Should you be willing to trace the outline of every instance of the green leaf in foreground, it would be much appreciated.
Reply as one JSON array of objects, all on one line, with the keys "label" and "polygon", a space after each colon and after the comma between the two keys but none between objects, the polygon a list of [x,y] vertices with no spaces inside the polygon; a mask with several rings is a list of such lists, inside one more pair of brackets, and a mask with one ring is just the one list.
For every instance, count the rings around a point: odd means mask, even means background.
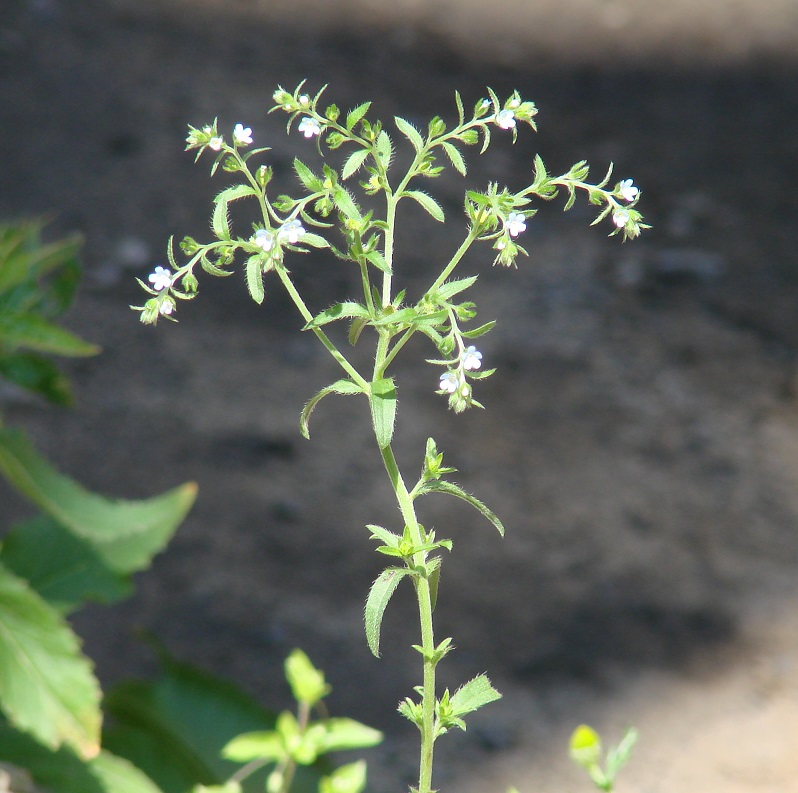
[{"label": "green leaf in foreground", "polygon": [[380,634],[382,621],[385,609],[398,584],[404,576],[408,575],[410,571],[404,568],[392,568],[385,569],[371,587],[367,600],[364,613],[367,642],[372,653],[375,657],[379,657]]},{"label": "green leaf in foreground", "polygon": [[46,746],[56,750],[63,742],[69,744],[84,758],[95,756],[100,748],[100,688],[93,674],[89,660],[81,654],[79,640],[59,614],[21,579],[5,568],[0,567],[0,705],[14,726],[29,732]]},{"label": "green leaf in foreground", "polygon": [[163,548],[194,502],[197,489],[195,484],[188,483],[153,498],[137,501],[110,500],[87,491],[71,479],[59,473],[36,452],[24,433],[18,430],[2,429],[0,433],[0,470],[14,487],[60,524],[88,542],[109,567],[120,573],[128,573],[143,569],[149,564],[152,556]]}]

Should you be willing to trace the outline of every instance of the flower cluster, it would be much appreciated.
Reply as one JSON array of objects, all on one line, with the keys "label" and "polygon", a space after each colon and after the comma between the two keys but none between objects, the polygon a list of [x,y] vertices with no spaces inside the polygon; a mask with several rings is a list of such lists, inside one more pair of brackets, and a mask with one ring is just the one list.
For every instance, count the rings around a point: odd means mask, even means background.
[{"label": "flower cluster", "polygon": [[[451,367],[440,376],[438,393],[449,395],[450,406],[458,413],[473,404],[482,407],[472,399],[472,387],[467,381],[467,377],[475,377],[473,373],[480,369],[482,364],[482,354],[475,346],[471,345],[461,350],[459,357],[455,361],[448,363]],[[482,377],[490,375],[492,371],[480,373]]]}]

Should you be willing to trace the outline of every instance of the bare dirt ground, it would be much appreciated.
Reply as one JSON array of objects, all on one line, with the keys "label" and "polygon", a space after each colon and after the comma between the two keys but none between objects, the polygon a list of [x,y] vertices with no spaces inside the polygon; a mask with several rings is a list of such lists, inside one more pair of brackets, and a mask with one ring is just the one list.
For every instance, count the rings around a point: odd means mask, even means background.
[{"label": "bare dirt ground", "polygon": [[[467,184],[481,187],[489,178],[519,186],[536,149],[555,170],[587,157],[600,173],[609,161],[644,187],[643,208],[655,229],[626,247],[589,228],[590,212],[546,206],[528,227],[529,259],[516,271],[497,271],[475,256],[463,266],[480,274],[480,317],[501,319],[482,351],[499,372],[480,391],[488,410],[459,417],[446,412],[423,345],[412,347],[400,369],[400,463],[415,471],[427,435],[434,435],[466,487],[496,509],[509,529],[503,541],[475,515],[444,499],[428,504],[425,520],[456,540],[445,566],[438,614],[440,634],[456,638],[445,682],[453,686],[486,669],[506,698],[475,717],[468,732],[442,739],[439,784],[443,790],[575,791],[587,787],[565,757],[567,735],[584,720],[617,738],[629,722],[641,728],[641,743],[618,791],[722,793],[798,792],[798,407],[796,395],[798,275],[795,258],[798,5],[788,0],[649,3],[639,0],[270,2],[13,0],[0,23],[0,215],[56,213],[55,231],[81,230],[86,236],[87,283],[70,324],[106,350],[100,359],[72,364],[80,405],[67,415],[16,399],[9,412],[61,466],[95,489],[121,496],[146,495],[188,479],[200,481],[201,500],[170,548],[138,582],[136,598],[117,607],[89,609],[76,622],[104,682],[151,670],[151,658],[133,636],[137,627],[152,629],[179,656],[236,679],[267,705],[282,707],[281,660],[297,644],[329,672],[334,709],[384,728],[390,736],[370,764],[373,791],[399,790],[411,779],[413,733],[392,710],[416,682],[411,604],[400,597],[387,618],[385,659],[370,658],[361,631],[362,600],[380,565],[368,546],[365,522],[394,522],[367,429],[351,405],[330,403],[318,409],[310,444],[297,435],[297,410],[335,374],[274,284],[262,310],[248,302],[242,278],[202,282],[199,300],[180,309],[180,324],[143,329],[126,307],[141,297],[133,280],[160,264],[169,234],[203,236],[212,196],[222,186],[181,152],[186,124],[246,122],[269,146],[278,177],[288,185],[296,145],[266,113],[275,84],[330,83],[329,98],[345,108],[370,98],[383,118],[451,113],[454,88],[475,103],[488,83],[502,93],[516,88],[540,106],[540,136],[499,147],[474,165]],[[417,216],[418,232],[400,251],[411,296],[429,282],[429,251],[456,245],[461,225],[442,232]],[[309,256],[294,269],[317,310],[347,295],[353,280],[337,263]],[[463,181],[447,176],[433,186],[452,220],[458,217]],[[24,506],[0,489],[3,517],[24,513]]]}]

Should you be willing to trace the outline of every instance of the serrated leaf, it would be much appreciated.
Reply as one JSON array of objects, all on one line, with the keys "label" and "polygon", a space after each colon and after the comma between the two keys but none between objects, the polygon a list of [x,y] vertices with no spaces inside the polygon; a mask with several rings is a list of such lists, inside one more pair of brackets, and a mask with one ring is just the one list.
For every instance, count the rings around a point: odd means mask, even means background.
[{"label": "serrated leaf", "polygon": [[357,317],[367,319],[371,316],[365,306],[353,301],[346,301],[342,303],[338,303],[321,312],[303,327],[303,330],[307,330],[324,325],[343,318],[352,318]]},{"label": "serrated leaf", "polygon": [[367,101],[354,108],[347,113],[346,122],[346,129],[351,132],[356,124],[363,118],[368,111],[372,103]]},{"label": "serrated leaf", "polygon": [[362,149],[352,153],[346,160],[342,169],[341,176],[342,180],[346,180],[359,170],[371,152],[367,149]]},{"label": "serrated leaf", "polygon": [[373,426],[378,445],[383,449],[390,445],[394,429],[397,398],[395,385],[392,378],[386,378],[372,382],[370,398]]},{"label": "serrated leaf", "polygon": [[454,145],[447,141],[443,141],[441,145],[455,168],[461,175],[466,176],[467,172],[467,167],[464,159],[461,153]]},{"label": "serrated leaf", "polygon": [[[87,541],[77,537],[49,517],[41,516],[17,525],[6,535],[0,548],[0,561],[11,571],[26,580],[35,591],[62,614],[67,614],[87,600],[108,603],[116,602],[130,595],[134,591],[129,577],[110,569]],[[41,553],[44,547],[48,553]]]},{"label": "serrated leaf", "polygon": [[45,746],[55,750],[63,743],[70,745],[84,758],[94,757],[99,751],[101,715],[99,707],[101,692],[88,659],[81,654],[79,640],[59,614],[29,587],[28,583],[0,565],[0,702],[3,710],[15,726],[30,733]]},{"label": "serrated leaf", "polygon": [[300,418],[300,426],[301,434],[306,438],[310,437],[308,424],[310,416],[317,405],[322,399],[330,394],[349,395],[364,393],[361,387],[352,381],[347,379],[342,379],[320,390],[303,408]]},{"label": "serrated leaf", "polygon": [[248,291],[252,299],[258,304],[262,304],[265,298],[265,291],[263,283],[262,258],[258,255],[248,258],[245,269],[246,279]]},{"label": "serrated leaf", "polygon": [[406,568],[386,568],[375,581],[370,589],[365,608],[365,628],[368,645],[373,655],[379,658],[380,632],[385,609],[396,588],[403,577],[410,573]]},{"label": "serrated leaf", "polygon": [[20,430],[4,429],[0,431],[0,470],[14,487],[46,513],[77,536],[86,540],[109,567],[120,573],[130,573],[147,567],[153,555],[163,548],[187,513],[196,498],[197,486],[190,482],[153,498],[138,501],[110,500],[89,492],[69,478],[59,473],[38,455],[24,434]]},{"label": "serrated leaf", "polygon": [[43,353],[74,357],[97,355],[101,350],[98,346],[84,341],[74,334],[48,321],[42,316],[26,313],[5,313],[0,313],[0,345],[6,349],[28,349]]},{"label": "serrated leaf", "polygon": [[451,698],[450,703],[454,714],[460,716],[476,710],[484,705],[501,698],[501,694],[493,688],[487,676],[483,674],[476,677],[459,688]]},{"label": "serrated leaf", "polygon": [[418,202],[434,219],[440,222],[444,221],[444,214],[443,210],[437,202],[430,196],[422,191],[410,190],[406,190],[403,195],[411,198]]},{"label": "serrated leaf", "polygon": [[424,141],[418,130],[409,122],[399,116],[395,116],[394,120],[397,127],[408,139],[416,152],[420,152],[424,146]]},{"label": "serrated leaf", "polygon": [[478,511],[494,525],[502,536],[504,535],[504,529],[503,525],[496,515],[481,501],[454,483],[441,480],[432,480],[423,484],[418,493],[419,495],[431,492],[438,492],[448,494],[464,500],[472,506]]}]

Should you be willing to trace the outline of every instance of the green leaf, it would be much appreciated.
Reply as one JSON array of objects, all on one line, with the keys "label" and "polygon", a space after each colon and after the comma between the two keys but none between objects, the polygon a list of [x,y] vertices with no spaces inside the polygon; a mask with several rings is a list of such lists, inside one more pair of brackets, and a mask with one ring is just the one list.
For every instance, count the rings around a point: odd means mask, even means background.
[{"label": "green leaf", "polygon": [[383,129],[377,137],[375,148],[381,164],[386,171],[389,169],[393,154],[393,148],[391,140],[387,133]]},{"label": "green leaf", "polygon": [[335,205],[346,217],[359,223],[362,221],[362,215],[350,193],[342,185],[336,185],[333,191],[333,201]]},{"label": "green leaf", "polygon": [[302,183],[308,191],[315,192],[319,190],[321,186],[321,181],[302,161],[297,158],[295,158],[293,162],[294,169]]},{"label": "green leaf", "polygon": [[39,355],[26,353],[17,353],[4,355],[0,354],[0,376],[25,389],[38,394],[54,404],[64,406],[70,406],[73,402],[73,396],[68,380],[53,362]]},{"label": "green leaf", "polygon": [[97,757],[91,760],[89,764],[92,774],[98,778],[106,793],[162,793],[150,778],[128,761],[109,752],[102,751]]},{"label": "green leaf", "polygon": [[461,331],[461,335],[465,338],[478,338],[490,331],[496,325],[496,321],[491,321],[476,328],[465,331]]},{"label": "green leaf", "polygon": [[327,248],[331,247],[329,242],[323,237],[317,234],[309,232],[307,232],[301,236],[301,245],[307,245],[314,248]]},{"label": "green leaf", "polygon": [[393,378],[387,378],[374,381],[371,385],[370,403],[371,407],[373,426],[377,442],[382,450],[390,444],[394,429],[397,398]]},{"label": "green leaf", "polygon": [[476,677],[459,688],[451,698],[450,702],[454,715],[459,716],[476,710],[484,705],[501,698],[501,694],[493,688],[487,676],[483,674]]},{"label": "green leaf", "polygon": [[353,763],[342,766],[337,769],[330,775],[320,780],[319,793],[361,793],[365,788],[367,777],[367,768],[365,760],[360,760]]},{"label": "green leaf", "polygon": [[325,680],[323,672],[315,667],[303,651],[296,649],[288,657],[285,662],[285,674],[295,700],[312,708],[332,690]]},{"label": "green leaf", "polygon": [[236,736],[222,748],[222,757],[235,762],[244,763],[259,760],[278,761],[285,755],[286,751],[280,735],[274,731],[253,731]]},{"label": "green leaf", "polygon": [[[25,579],[35,591],[62,614],[69,613],[88,599],[109,604],[131,595],[133,590],[129,575],[122,575],[108,567],[89,542],[77,537],[49,517],[39,516],[15,527],[4,539],[0,551],[0,561],[15,574]],[[41,553],[44,547],[48,553]]]},{"label": "green leaf", "polygon": [[455,99],[458,115],[458,126],[463,126],[465,117],[463,104],[462,99],[458,91],[455,89]]},{"label": "green leaf", "polygon": [[392,567],[384,570],[371,586],[365,608],[365,628],[368,645],[373,655],[379,657],[380,634],[382,621],[385,609],[391,597],[402,578],[410,573],[409,569]]},{"label": "green leaf", "polygon": [[467,172],[467,167],[464,158],[458,149],[452,144],[444,140],[441,144],[443,148],[455,168],[461,175],[466,176]]},{"label": "green leaf", "polygon": [[113,501],[91,493],[69,478],[59,473],[37,454],[24,434],[20,430],[2,429],[0,433],[0,471],[17,490],[72,533],[90,543],[96,552],[109,567],[119,573],[130,573],[147,567],[153,555],[164,547],[194,502],[197,490],[196,484],[188,483],[153,498],[137,501]]},{"label": "green leaf", "polygon": [[101,351],[98,346],[84,341],[74,334],[48,321],[41,316],[33,314],[22,314],[0,313],[0,344],[7,349],[28,349],[43,353],[76,357],[96,355]]},{"label": "green leaf", "polygon": [[354,127],[360,119],[362,119],[368,111],[372,103],[369,101],[361,104],[348,112],[346,119],[346,129],[351,132]]},{"label": "green leaf", "polygon": [[0,705],[15,726],[31,733],[40,742],[54,750],[65,742],[86,759],[99,753],[101,715],[99,710],[100,688],[92,673],[90,661],[81,654],[79,640],[58,613],[30,588],[28,584],[5,568],[0,567]]},{"label": "green leaf", "polygon": [[303,330],[308,330],[344,318],[352,318],[357,317],[365,319],[369,319],[370,315],[366,307],[356,302],[350,301],[336,304],[321,312],[303,327]]},{"label": "green leaf", "polygon": [[586,768],[595,765],[600,761],[602,749],[600,737],[594,729],[587,725],[582,724],[575,729],[570,738],[569,745],[569,752],[572,759],[577,764]]},{"label": "green leaf", "polygon": [[368,748],[377,745],[383,740],[383,734],[379,731],[350,718],[331,718],[321,721],[322,731],[318,740],[319,754],[355,749]]},{"label": "green leaf", "polygon": [[463,500],[470,504],[494,525],[502,536],[504,535],[504,529],[503,525],[496,515],[482,502],[471,494],[469,494],[457,485],[453,483],[441,480],[431,480],[426,482],[418,489],[417,494],[420,495],[431,492],[436,492],[445,493],[454,496]]},{"label": "green leaf", "polygon": [[[166,657],[162,675],[155,682],[128,681],[117,686],[106,695],[105,710],[113,719],[103,734],[103,745],[132,762],[157,783],[165,793],[184,793],[196,784],[223,784],[238,767],[221,756],[221,750],[238,734],[274,728],[274,716],[256,704],[251,697],[232,684],[189,665]],[[263,780],[252,778],[245,786],[246,791],[263,791]]]},{"label": "green leaf", "polygon": [[420,152],[424,146],[424,141],[418,130],[409,122],[399,116],[395,116],[394,120],[398,129],[406,136],[412,145],[416,152]]},{"label": "green leaf", "polygon": [[221,240],[228,240],[232,237],[229,224],[228,207],[230,202],[244,197],[257,195],[257,192],[250,185],[240,184],[225,189],[218,194],[214,200],[214,209],[212,219],[212,229],[217,238]]},{"label": "green leaf", "polygon": [[249,258],[246,264],[246,280],[249,293],[252,299],[258,304],[262,304],[265,298],[265,291],[263,283],[263,260],[260,254]]},{"label": "green leaf", "polygon": [[342,379],[320,390],[303,408],[300,418],[300,426],[301,434],[308,440],[310,436],[308,423],[311,414],[317,405],[322,399],[330,394],[349,395],[364,393],[361,387],[352,381],[347,379]]},{"label": "green leaf", "polygon": [[373,250],[366,254],[366,259],[379,270],[387,274],[391,274],[391,270],[387,262],[382,253],[376,250]]},{"label": "green leaf", "polygon": [[440,222],[444,222],[444,212],[438,203],[430,196],[422,191],[410,190],[405,190],[402,195],[412,198],[416,201],[436,220]]},{"label": "green leaf", "polygon": [[369,149],[361,149],[352,153],[346,160],[342,169],[341,177],[344,181],[357,172],[366,160],[370,153]]},{"label": "green leaf", "polygon": [[477,280],[477,275],[465,278],[448,281],[439,287],[435,294],[445,300],[449,300],[454,296],[471,287]]}]

